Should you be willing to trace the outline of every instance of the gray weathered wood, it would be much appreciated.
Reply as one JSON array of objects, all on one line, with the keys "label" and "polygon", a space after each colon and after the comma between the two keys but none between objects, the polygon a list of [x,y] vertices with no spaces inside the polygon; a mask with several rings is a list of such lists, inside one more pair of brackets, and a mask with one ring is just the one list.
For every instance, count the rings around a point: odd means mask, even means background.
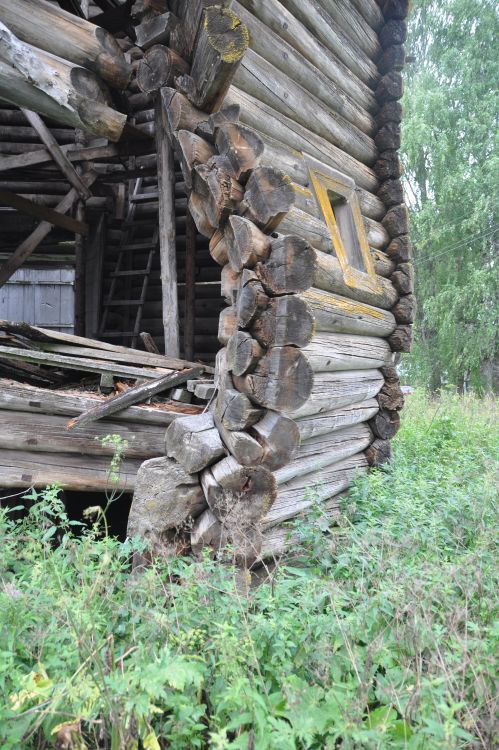
[{"label": "gray weathered wood", "polygon": [[[86,412],[104,401],[93,393],[87,393],[50,390],[6,380],[0,378],[0,409],[9,411],[47,415],[71,416],[78,412]],[[113,420],[125,423],[131,422],[137,425],[146,425],[166,427],[175,419],[186,414],[197,414],[202,411],[202,407],[189,405],[181,406],[168,402],[157,408],[145,405],[128,407],[113,414]],[[90,430],[99,430],[101,426],[96,424]],[[105,419],[99,424],[106,425],[109,421]]]},{"label": "gray weathered wood", "polygon": [[345,152],[363,163],[370,165],[374,163],[378,154],[375,144],[372,138],[309,92],[307,88],[296,83],[287,75],[250,49],[243,59],[234,78],[234,84],[243,91],[261,100],[269,106],[326,139]]},{"label": "gray weathered wood", "polygon": [[124,408],[146,400],[151,397],[177,385],[202,373],[202,368],[192,368],[181,373],[172,373],[141,385],[137,385],[124,392],[110,398],[79,416],[74,418],[68,422],[68,428],[73,428],[85,425],[107,416],[114,414]]},{"label": "gray weathered wood", "polygon": [[137,472],[141,464],[141,459],[125,459],[121,466],[118,482],[111,482],[109,476],[109,458],[81,456],[59,452],[55,454],[8,450],[0,450],[0,473],[3,489],[33,487],[43,489],[49,485],[58,484],[62,489],[92,492],[104,492],[112,490],[134,491]]},{"label": "gray weathered wood", "polygon": [[94,71],[108,82],[118,88],[126,88],[132,73],[132,67],[126,63],[124,55],[112,34],[82,18],[63,10],[56,5],[45,0],[0,0],[0,18],[21,40],[41,49]]},{"label": "gray weathered wood", "polygon": [[314,372],[330,372],[348,370],[366,370],[391,365],[393,361],[393,354],[387,341],[383,338],[339,333],[317,332],[311,342],[303,349]]},{"label": "gray weathered wood", "polygon": [[165,446],[167,455],[175,460],[190,474],[200,471],[224,455],[225,451],[211,413],[205,413],[197,416],[188,416],[177,419],[168,428],[165,435]]},{"label": "gray weathered wood", "polygon": [[276,470],[288,463],[297,451],[300,439],[298,427],[294,421],[282,415],[272,411],[267,411],[261,420],[250,428],[250,432],[262,446],[263,450],[262,464],[272,471]]},{"label": "gray weathered wood", "polygon": [[[99,439],[111,434],[117,434],[128,443],[124,451],[125,458],[151,458],[162,454],[162,441],[164,433],[164,427],[160,425],[133,424],[110,420],[105,420],[72,433],[67,430],[67,418],[62,415],[51,415],[46,413],[22,411],[0,408],[0,449],[4,449],[40,453],[73,453],[90,456],[113,457],[114,447],[103,445]],[[67,406],[66,412],[71,413],[71,407]]]},{"label": "gray weathered wood", "polygon": [[350,371],[344,371],[333,373],[316,373],[314,377],[313,389],[310,396],[303,406],[289,413],[292,418],[300,418],[306,416],[323,413],[359,402],[376,396],[384,384],[384,379],[380,371],[374,370]]},{"label": "gray weathered wood", "polygon": [[366,400],[333,410],[329,412],[324,412],[320,414],[301,418],[296,421],[300,436],[303,441],[313,438],[320,435],[324,435],[346,427],[367,421],[375,416],[379,408],[378,402],[374,399],[366,399]]},{"label": "gray weathered wood", "polygon": [[281,522],[294,517],[308,508],[315,503],[321,503],[335,496],[347,488],[355,476],[366,474],[368,466],[364,455],[360,453],[326,467],[318,471],[313,470],[308,474],[291,480],[279,486],[276,499],[271,509],[262,520],[263,529],[267,529]]},{"label": "gray weathered wood", "polygon": [[394,329],[396,324],[394,317],[391,312],[355,301],[342,296],[321,290],[310,288],[298,297],[307,304],[310,313],[314,318],[316,330],[359,335],[387,337]]},{"label": "gray weathered wood", "polygon": [[358,424],[353,426],[349,426],[331,433],[319,435],[302,442],[291,462],[274,473],[277,483],[281,485],[295,478],[310,474],[361,452],[367,448],[372,441],[373,437],[370,428],[365,424]]},{"label": "gray weathered wood", "polygon": [[158,180],[159,240],[163,313],[163,321],[165,354],[178,358],[180,352],[179,337],[179,318],[177,288],[175,209],[175,174],[173,150],[168,137],[168,127],[166,117],[161,98],[157,98],[155,119],[156,125],[156,141]]}]

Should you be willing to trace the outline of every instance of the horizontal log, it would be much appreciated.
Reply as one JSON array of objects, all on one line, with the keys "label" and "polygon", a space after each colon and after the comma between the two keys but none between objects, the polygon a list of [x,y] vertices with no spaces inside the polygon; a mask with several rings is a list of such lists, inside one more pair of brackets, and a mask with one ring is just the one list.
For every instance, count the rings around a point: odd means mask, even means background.
[{"label": "horizontal log", "polygon": [[262,528],[266,530],[275,525],[298,515],[315,503],[321,503],[333,497],[349,487],[354,478],[367,472],[368,465],[365,456],[361,453],[330,465],[317,472],[312,469],[311,473],[291,480],[278,488],[277,497],[272,507],[262,520]]},{"label": "horizontal log", "polygon": [[312,416],[304,417],[296,421],[301,440],[305,441],[320,435],[325,435],[349,426],[365,422],[374,417],[380,408],[377,400],[372,398],[327,412]]},{"label": "horizontal log", "polygon": [[227,257],[230,262],[233,269],[238,272],[245,268],[253,268],[258,262],[267,258],[270,252],[271,246],[271,241],[269,236],[265,234],[249,220],[239,216],[230,217],[224,233],[227,251]]},{"label": "horizontal log", "polygon": [[293,235],[285,235],[272,240],[270,253],[268,259],[255,265],[255,273],[268,295],[276,295],[303,292],[313,284],[315,269],[315,251],[307,242],[299,236]]},{"label": "horizontal log", "polygon": [[352,177],[358,186],[374,192],[378,189],[378,180],[372,169],[347,154],[324,138],[316,134],[291,118],[282,114],[258,99],[231,85],[225,101],[235,104],[239,104],[241,108],[240,118],[243,123],[289,147],[297,150],[300,155],[302,151]]},{"label": "horizontal log", "polygon": [[126,88],[132,73],[132,68],[126,61],[124,55],[112,34],[82,18],[63,10],[56,5],[45,0],[0,0],[0,19],[22,40],[27,43],[95,72],[112,85],[122,89]]},{"label": "horizontal log", "polygon": [[13,104],[36,112],[56,121],[117,142],[125,128],[126,116],[108,106],[105,102],[89,97],[89,87],[95,97],[96,81],[92,73],[53,57],[18,40],[4,25],[0,23],[0,37],[2,41],[2,59],[0,59],[0,97]]},{"label": "horizontal log", "polygon": [[363,336],[357,336],[349,334],[319,332],[315,334],[314,338],[303,350],[314,372],[333,372],[345,370],[368,370],[393,364],[393,355],[389,345],[386,340],[382,338]]},{"label": "horizontal log", "polygon": [[391,19],[385,23],[382,29],[380,29],[379,36],[380,42],[383,48],[387,48],[392,45],[397,44],[399,45],[404,44],[407,38],[407,24],[402,20]]},{"label": "horizontal log", "polygon": [[234,375],[243,375],[254,368],[259,360],[263,356],[264,351],[257,341],[247,332],[240,331],[236,331],[229,340],[227,346],[227,367]]},{"label": "horizontal log", "polygon": [[0,449],[4,449],[40,453],[73,453],[90,456],[108,456],[110,461],[115,449],[100,440],[110,434],[118,434],[127,444],[124,453],[125,458],[139,458],[146,459],[162,454],[161,442],[164,432],[164,426],[144,425],[136,426],[129,423],[107,420],[89,428],[84,428],[76,433],[67,432],[67,418],[60,416],[7,409],[0,409]]},{"label": "horizontal log", "polygon": [[[49,390],[2,379],[0,379],[0,409],[16,412],[25,412],[37,415],[54,415],[68,417],[88,410],[104,400],[92,393],[87,394],[78,392],[74,392]],[[134,428],[125,426],[126,423],[133,423],[137,425],[165,427],[180,415],[201,413],[203,407],[174,404],[170,402],[163,402],[160,409],[145,405],[128,407],[113,415],[113,422],[120,422],[119,433],[123,422],[126,431]],[[96,431],[102,425],[108,424],[108,420],[102,420],[89,429]],[[82,433],[78,431],[77,435]]]},{"label": "horizontal log", "polygon": [[75,454],[58,452],[51,459],[52,454],[0,449],[0,473],[2,487],[6,489],[27,488],[45,489],[49,485],[57,484],[64,490],[95,492],[105,492],[113,490],[133,492],[137,473],[143,459],[126,459],[122,462],[117,482],[111,482],[109,475],[109,458],[96,456],[79,456]]},{"label": "horizontal log", "polygon": [[345,64],[320,41],[307,24],[303,23],[278,0],[239,0],[242,5],[277,35],[281,39],[288,43],[303,59],[307,60],[325,75],[344,92],[368,112],[375,112],[378,108],[371,89],[352,71],[351,66]]},{"label": "horizontal log", "polygon": [[341,295],[362,303],[385,309],[390,309],[398,299],[398,294],[389,280],[377,275],[373,277],[365,275],[365,283],[361,286],[350,286],[345,282],[344,273],[338,260],[332,255],[316,250],[316,266],[314,282],[314,287]]},{"label": "horizontal log", "polygon": [[262,463],[263,455],[263,448],[248,432],[240,431],[229,431],[215,415],[215,422],[221,438],[228,452],[237,462],[243,466],[257,466]]},{"label": "horizontal log", "polygon": [[373,467],[380,467],[390,462],[391,458],[391,444],[389,440],[382,440],[377,438],[368,448],[365,453],[368,464]]},{"label": "horizontal log", "polygon": [[400,428],[400,414],[396,411],[392,411],[385,409],[381,409],[370,422],[370,426],[373,432],[376,437],[384,440],[388,440],[394,437]]},{"label": "horizontal log", "polygon": [[296,478],[315,472],[359,453],[367,448],[372,441],[372,432],[366,424],[358,424],[335,431],[329,434],[323,434],[309,439],[301,443],[292,461],[287,465],[275,472],[275,478],[279,486]]},{"label": "horizontal log", "polygon": [[354,6],[351,0],[319,0],[320,5],[325,9],[331,18],[343,31],[352,42],[362,49],[371,60],[377,60],[381,51],[378,36],[371,27],[365,20],[363,16]]},{"label": "horizontal log", "polygon": [[250,49],[246,54],[234,77],[234,85],[249,94],[256,97],[275,110],[308,128],[317,135],[323,137],[354,158],[369,166],[375,162],[378,154],[374,141],[353,124],[325,105],[316,97]]},{"label": "horizontal log", "polygon": [[369,336],[387,336],[394,330],[396,323],[394,317],[391,312],[355,301],[329,292],[311,288],[300,296],[306,303],[315,321],[315,327],[317,331],[327,331],[335,333],[353,334]]},{"label": "horizontal log", "polygon": [[384,379],[379,370],[364,370],[360,371],[345,371],[333,373],[325,373],[315,374],[312,392],[307,401],[298,409],[288,412],[288,415],[295,419],[311,415],[324,413],[368,399],[377,395],[384,383]]},{"label": "horizontal log", "polygon": [[318,39],[329,49],[357,76],[365,83],[370,86],[374,86],[378,82],[379,75],[375,64],[359,46],[349,39],[342,29],[338,27],[337,23],[321,6],[317,0],[283,0],[283,4],[290,11],[311,30]]},{"label": "horizontal log", "polygon": [[285,74],[311,94],[316,97],[331,111],[336,113],[368,135],[374,135],[376,128],[375,121],[371,114],[356,102],[321,70],[311,63],[291,45],[256,17],[250,13],[239,3],[235,2],[233,6],[239,16],[247,26],[250,32],[250,48],[261,58],[281,72]]},{"label": "horizontal log", "polygon": [[250,219],[261,229],[266,232],[273,231],[282,221],[293,204],[295,197],[290,178],[272,167],[257,167],[252,171],[247,183],[243,199],[240,208],[246,217]]},{"label": "horizontal log", "polygon": [[385,22],[381,9],[377,0],[352,0],[353,5],[374,30],[381,33]]},{"label": "horizontal log", "polygon": [[167,87],[172,85],[176,77],[187,72],[189,68],[188,64],[174,51],[161,44],[157,44],[148,49],[138,66],[136,76],[136,80],[139,90],[147,95],[157,91],[163,87]]}]

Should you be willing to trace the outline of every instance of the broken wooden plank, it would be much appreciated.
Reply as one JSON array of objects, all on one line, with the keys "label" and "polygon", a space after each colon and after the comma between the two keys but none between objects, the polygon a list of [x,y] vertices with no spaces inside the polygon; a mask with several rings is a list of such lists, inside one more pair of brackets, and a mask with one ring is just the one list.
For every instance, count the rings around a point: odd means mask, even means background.
[{"label": "broken wooden plank", "polygon": [[136,386],[123,393],[109,399],[101,404],[73,419],[68,422],[68,428],[71,429],[77,426],[82,426],[112,414],[124,408],[145,400],[157,394],[180,384],[191,378],[195,377],[202,374],[202,368],[191,368],[179,373],[173,373],[157,379],[150,383]]},{"label": "broken wooden plank", "polygon": [[[128,378],[140,378],[157,379],[159,370],[126,366],[116,363],[111,364],[83,358],[73,357],[29,349],[24,349],[12,347],[0,346],[0,357],[12,360],[17,360],[59,368],[100,374],[104,372],[110,372],[117,376]],[[162,373],[170,373],[166,368]]]},{"label": "broken wooden plank", "polygon": [[[105,401],[96,394],[75,391],[57,390],[42,388],[0,378],[0,409],[18,412],[30,412],[35,414],[58,415],[69,417],[79,412],[84,412]],[[137,425],[152,425],[166,427],[179,416],[200,414],[204,410],[202,406],[179,404],[168,401],[152,406],[144,404],[127,407],[113,415],[113,420],[121,422],[132,422]],[[106,424],[107,420],[103,420],[102,424]]]}]

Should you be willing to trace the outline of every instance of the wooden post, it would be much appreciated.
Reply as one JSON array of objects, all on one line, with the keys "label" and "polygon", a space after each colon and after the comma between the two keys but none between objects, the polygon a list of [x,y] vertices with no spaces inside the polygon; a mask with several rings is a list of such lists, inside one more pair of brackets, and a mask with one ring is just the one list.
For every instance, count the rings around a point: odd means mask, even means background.
[{"label": "wooden post", "polygon": [[[74,333],[81,336],[85,336],[85,309],[86,311],[85,286],[86,258],[85,259],[86,244],[84,236],[80,234],[75,234],[75,280],[74,319]],[[85,206],[83,201],[79,200],[76,205],[76,219],[83,222],[85,218]]]},{"label": "wooden post", "polygon": [[104,256],[106,228],[106,214],[102,212],[92,228],[91,226],[91,235],[87,244],[85,270],[85,298],[86,302],[85,311],[85,335],[90,338],[96,338],[99,328],[99,318],[102,289],[102,268]]},{"label": "wooden post", "polygon": [[197,228],[189,211],[187,211],[186,222],[186,239],[185,262],[185,300],[184,323],[184,354],[185,358],[192,361],[194,357],[195,300],[196,249]]},{"label": "wooden post", "polygon": [[173,148],[169,140],[167,118],[162,103],[161,95],[157,95],[155,105],[156,147],[157,153],[159,224],[159,232],[160,254],[165,354],[175,357],[179,357],[179,319],[177,289],[176,247],[175,216],[175,173]]}]

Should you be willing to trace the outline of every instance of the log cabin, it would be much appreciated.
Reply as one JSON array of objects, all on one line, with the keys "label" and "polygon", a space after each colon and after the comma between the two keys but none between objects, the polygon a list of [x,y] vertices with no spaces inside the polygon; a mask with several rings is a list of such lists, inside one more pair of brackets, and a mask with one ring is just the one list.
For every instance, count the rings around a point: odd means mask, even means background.
[{"label": "log cabin", "polygon": [[390,441],[399,427],[403,398],[396,369],[401,353],[409,351],[415,308],[413,267],[399,156],[407,0],[21,0],[0,0],[0,488],[13,490],[57,482],[66,490],[103,491],[112,447],[93,438],[117,433],[128,439],[118,488],[134,493],[127,533],[148,538],[152,551],[167,554],[229,546],[242,567],[281,553],[293,542],[291,522],[315,502],[334,519],[341,494],[356,477],[390,459]]}]

